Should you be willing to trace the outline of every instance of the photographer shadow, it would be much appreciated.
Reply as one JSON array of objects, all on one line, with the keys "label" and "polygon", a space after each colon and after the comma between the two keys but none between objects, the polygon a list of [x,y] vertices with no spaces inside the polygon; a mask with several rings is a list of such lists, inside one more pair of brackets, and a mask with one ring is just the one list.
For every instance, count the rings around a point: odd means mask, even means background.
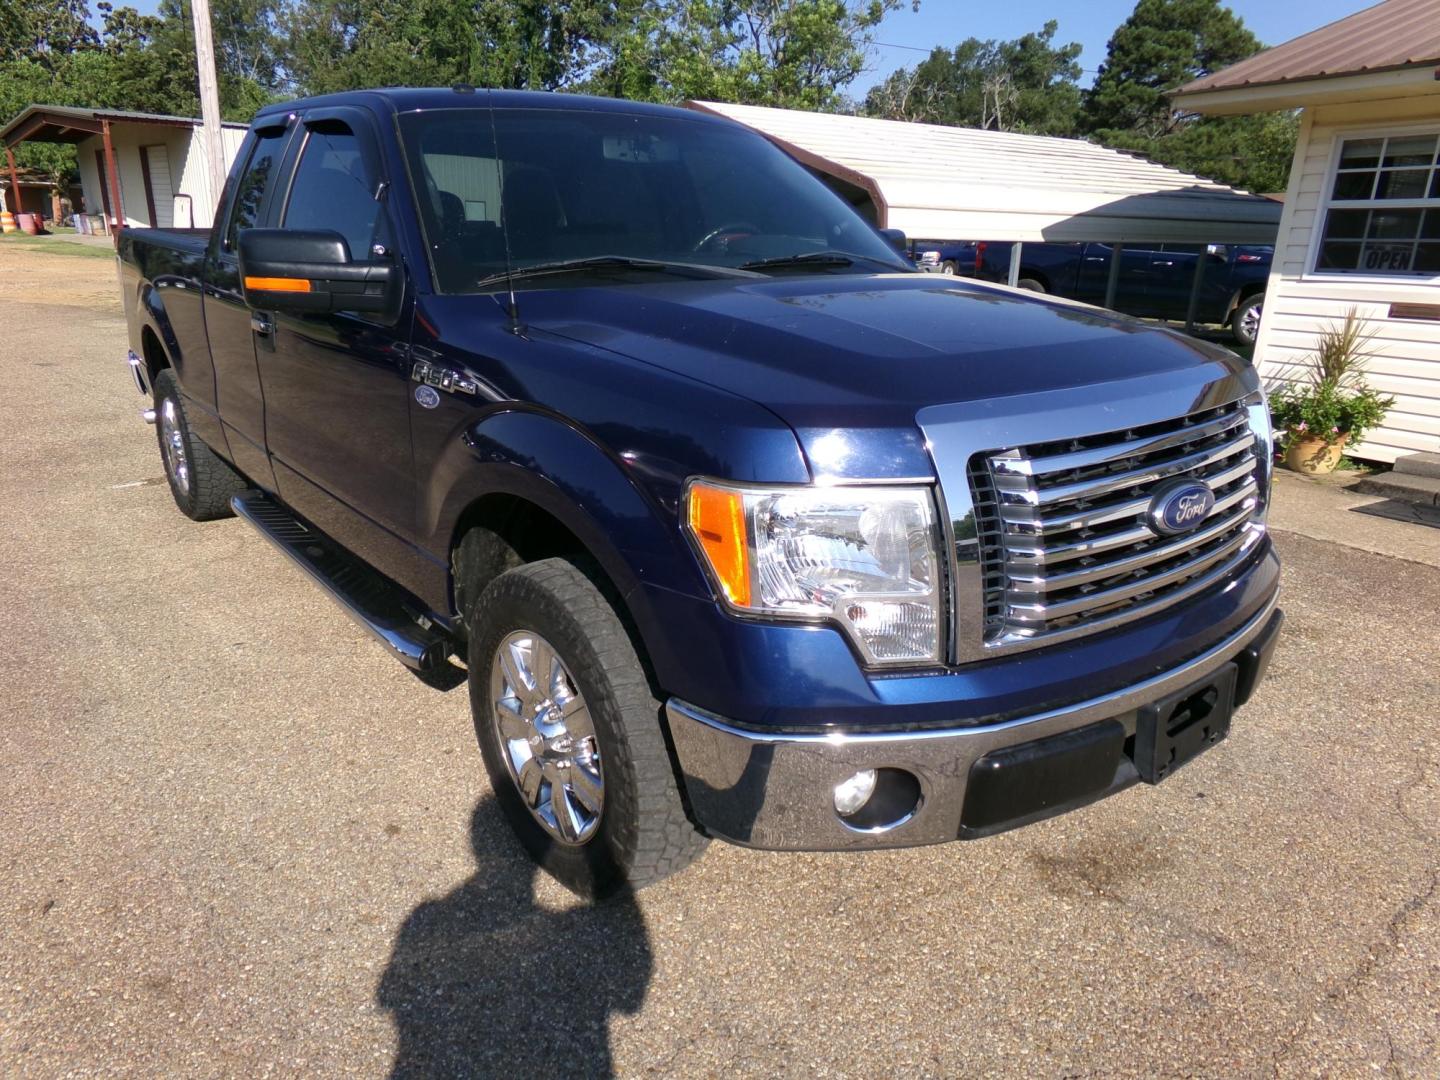
[{"label": "photographer shadow", "polygon": [[632,895],[623,895],[599,905],[552,912],[537,905],[534,890],[538,868],[518,849],[494,800],[486,796],[472,814],[470,837],[477,872],[445,897],[420,904],[401,926],[377,993],[378,1004],[392,1016],[398,1030],[398,1047],[391,1075],[395,1078],[487,1076],[613,1076],[608,1021],[613,1013],[633,1014],[641,1007],[654,965],[644,921]]}]

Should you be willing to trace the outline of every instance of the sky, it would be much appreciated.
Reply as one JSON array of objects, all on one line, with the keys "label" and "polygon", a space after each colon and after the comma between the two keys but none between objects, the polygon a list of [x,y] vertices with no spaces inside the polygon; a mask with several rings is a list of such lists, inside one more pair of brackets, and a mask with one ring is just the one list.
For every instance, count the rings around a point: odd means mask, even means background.
[{"label": "sky", "polygon": [[[846,89],[851,98],[863,98],[868,89],[898,67],[913,66],[937,43],[952,47],[967,38],[1012,39],[1040,29],[1051,18],[1060,24],[1054,40],[1059,43],[1081,42],[1082,84],[1088,85],[1105,57],[1109,34],[1132,13],[1136,0],[921,0],[919,13],[911,13],[908,2],[888,17],[879,29],[872,69]],[[1373,0],[1229,0],[1228,5],[1267,46],[1277,44],[1374,5]]]}]

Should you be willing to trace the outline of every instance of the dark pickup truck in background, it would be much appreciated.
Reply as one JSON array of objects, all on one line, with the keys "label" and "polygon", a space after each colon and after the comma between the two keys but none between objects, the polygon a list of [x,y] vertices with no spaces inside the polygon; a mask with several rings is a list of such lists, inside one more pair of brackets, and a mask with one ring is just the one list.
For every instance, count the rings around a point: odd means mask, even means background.
[{"label": "dark pickup truck in background", "polygon": [[[1187,319],[1198,257],[1206,259],[1195,316],[1197,323],[1227,326],[1239,345],[1253,345],[1257,335],[1274,251],[1270,246],[1207,244],[1123,245],[1113,309],[1134,316],[1180,321]],[[1025,243],[1022,248],[1019,287],[1100,305],[1105,302],[1111,261],[1111,245],[1095,243]],[[928,271],[1005,283],[1009,280],[1012,246],[1008,243],[916,241],[912,245],[918,266]]]},{"label": "dark pickup truck in background", "polygon": [[573,889],[592,897],[650,882],[684,867],[712,837],[773,849],[864,849],[981,837],[1077,807],[1142,780],[1154,784],[1222,738],[1261,677],[1278,634],[1278,563],[1265,528],[1273,437],[1256,373],[1231,352],[1067,301],[919,274],[837,196],[765,139],[717,117],[608,99],[458,89],[355,92],[267,108],[253,120],[210,233],[125,229],[118,243],[134,379],[147,397],[176,505],[197,521],[239,513],[417,674],[443,687],[467,678],[477,739],[499,803],[533,857]]}]

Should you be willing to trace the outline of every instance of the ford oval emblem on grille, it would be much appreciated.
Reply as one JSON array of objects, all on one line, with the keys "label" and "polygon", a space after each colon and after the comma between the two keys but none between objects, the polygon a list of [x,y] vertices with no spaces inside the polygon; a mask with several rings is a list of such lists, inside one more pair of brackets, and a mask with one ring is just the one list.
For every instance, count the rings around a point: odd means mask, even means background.
[{"label": "ford oval emblem on grille", "polygon": [[1156,532],[1173,535],[1189,531],[1199,525],[1208,515],[1214,504],[1214,494],[1206,484],[1182,480],[1164,486],[1156,492],[1150,503],[1147,514],[1149,524]]}]

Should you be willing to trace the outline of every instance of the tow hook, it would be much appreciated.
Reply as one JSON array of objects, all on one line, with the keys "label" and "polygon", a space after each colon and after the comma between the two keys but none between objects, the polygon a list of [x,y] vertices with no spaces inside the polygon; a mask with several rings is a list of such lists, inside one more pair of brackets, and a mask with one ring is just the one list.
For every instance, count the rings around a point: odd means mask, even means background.
[{"label": "tow hook", "polygon": [[145,408],[140,411],[140,415],[142,419],[146,424],[153,425],[156,423],[156,410],[153,408]]}]

